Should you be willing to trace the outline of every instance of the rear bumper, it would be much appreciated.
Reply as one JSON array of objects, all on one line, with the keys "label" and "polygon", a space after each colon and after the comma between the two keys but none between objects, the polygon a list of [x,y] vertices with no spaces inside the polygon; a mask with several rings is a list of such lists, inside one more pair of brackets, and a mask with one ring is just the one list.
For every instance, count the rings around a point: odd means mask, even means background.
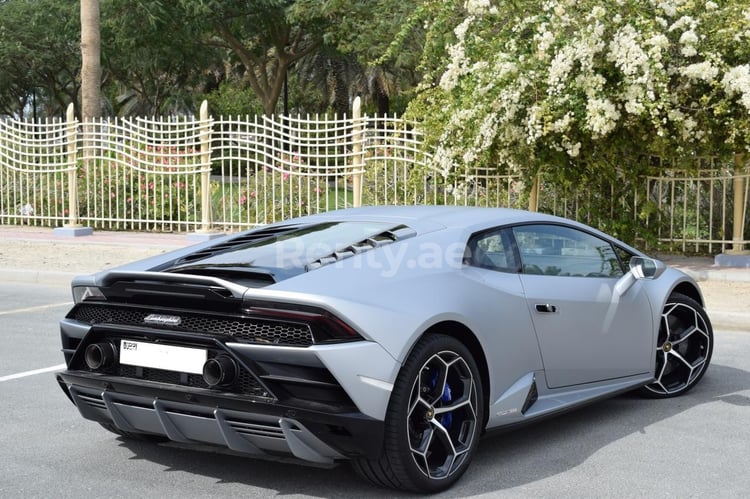
[{"label": "rear bumper", "polygon": [[381,453],[383,422],[359,413],[331,413],[255,400],[229,394],[211,394],[204,390],[152,382],[131,383],[127,379],[81,371],[68,370],[57,374],[58,381],[85,419],[111,424],[126,432],[162,435],[175,442],[223,446],[233,451],[250,455],[274,454],[290,455],[305,461],[327,464],[336,460],[360,456],[373,458]]}]

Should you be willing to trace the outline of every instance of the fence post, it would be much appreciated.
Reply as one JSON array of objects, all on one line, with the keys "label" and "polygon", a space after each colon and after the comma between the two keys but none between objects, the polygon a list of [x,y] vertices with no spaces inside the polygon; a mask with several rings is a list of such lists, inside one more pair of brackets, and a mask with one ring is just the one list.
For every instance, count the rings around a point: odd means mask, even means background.
[{"label": "fence post", "polygon": [[358,166],[358,172],[353,173],[353,199],[352,203],[353,207],[361,207],[362,203],[362,189],[365,161],[364,163],[363,144],[362,146],[364,136],[361,118],[361,100],[359,96],[353,101],[352,118],[353,122],[352,147],[352,166]]},{"label": "fence post", "polygon": [[539,201],[539,195],[541,180],[541,173],[537,173],[537,174],[532,181],[532,185],[529,197],[529,203],[528,210],[534,212],[538,211]]},{"label": "fence post", "polygon": [[93,234],[93,228],[85,227],[79,223],[78,202],[78,182],[77,178],[78,170],[78,146],[77,141],[78,129],[78,125],[75,119],[75,111],[74,104],[70,103],[67,109],[66,116],[66,136],[68,159],[68,222],[57,228],[53,229],[54,235],[69,236],[84,236]]},{"label": "fence post", "polygon": [[734,175],[733,184],[733,229],[732,236],[733,242],[731,254],[740,255],[745,254],[743,240],[744,240],[745,204],[745,181],[744,177],[746,162],[744,153],[739,153],[734,155],[734,167],[733,171]]},{"label": "fence post", "polygon": [[201,129],[199,138],[200,142],[200,180],[201,202],[201,219],[200,228],[196,231],[195,235],[189,235],[190,239],[206,240],[221,235],[213,230],[211,214],[211,194],[210,190],[211,174],[211,136],[212,128],[208,113],[208,103],[206,99],[201,104],[199,117]]},{"label": "fence post", "polygon": [[75,122],[74,109],[73,103],[70,103],[67,109],[66,117],[67,131],[66,136],[67,140],[68,160],[68,165],[70,169],[68,171],[69,208],[68,227],[74,227],[78,226],[78,200],[77,177],[77,127]]}]

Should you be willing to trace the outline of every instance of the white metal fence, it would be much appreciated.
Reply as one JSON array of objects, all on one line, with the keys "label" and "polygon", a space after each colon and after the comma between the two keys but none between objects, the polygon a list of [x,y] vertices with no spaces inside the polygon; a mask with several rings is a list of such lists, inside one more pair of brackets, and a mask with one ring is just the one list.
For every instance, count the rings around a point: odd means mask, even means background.
[{"label": "white metal fence", "polygon": [[[749,198],[750,175],[746,173],[737,173],[728,168],[710,168],[701,170],[697,173],[682,170],[670,171],[661,176],[650,176],[645,178],[643,199],[650,204],[649,210],[652,215],[643,221],[648,225],[653,225],[659,242],[672,243],[675,248],[685,252],[702,252],[713,253],[725,251],[730,245],[737,249],[737,245],[744,245],[749,242],[743,234],[750,234],[748,225],[747,208]],[[738,233],[736,226],[743,227]],[[734,224],[738,218],[740,223]],[[736,203],[738,197],[740,202]]]},{"label": "white metal fence", "polygon": [[0,122],[0,223],[42,223],[56,225],[65,222],[69,214],[69,176],[75,174],[76,166],[76,124],[58,120],[34,123],[9,120]]},{"label": "white metal fence", "polygon": [[[301,215],[364,204],[452,204],[528,208],[529,204],[524,183],[536,181],[479,169],[449,180],[425,167],[428,158],[422,146],[422,136],[412,123],[396,117],[362,117],[356,104],[351,117],[308,116],[210,118],[204,105],[198,118],[113,119],[81,124],[74,119],[71,106],[66,120],[38,122],[0,121],[0,223],[48,226],[78,225],[111,230],[197,231],[231,231]],[[585,186],[560,186],[540,177],[534,205],[543,211],[571,218],[617,233],[617,219],[641,222],[659,241],[686,252],[723,252],[730,244],[745,243],[747,185],[745,181],[741,214],[736,209],[737,180],[748,176],[713,164],[696,175],[678,171],[638,179],[588,182]],[[745,232],[736,237],[732,224],[740,217]]]}]

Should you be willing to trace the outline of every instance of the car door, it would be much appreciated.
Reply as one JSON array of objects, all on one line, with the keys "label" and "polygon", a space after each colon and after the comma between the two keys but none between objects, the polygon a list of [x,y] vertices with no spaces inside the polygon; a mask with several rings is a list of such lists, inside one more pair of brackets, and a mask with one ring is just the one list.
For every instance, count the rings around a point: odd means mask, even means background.
[{"label": "car door", "polygon": [[574,227],[550,224],[518,225],[512,231],[522,266],[521,280],[538,339],[548,386],[556,388],[617,378],[644,373],[649,370],[652,351],[653,326],[648,299],[640,280],[622,296],[615,292],[615,284],[625,273],[612,245],[607,241]]}]

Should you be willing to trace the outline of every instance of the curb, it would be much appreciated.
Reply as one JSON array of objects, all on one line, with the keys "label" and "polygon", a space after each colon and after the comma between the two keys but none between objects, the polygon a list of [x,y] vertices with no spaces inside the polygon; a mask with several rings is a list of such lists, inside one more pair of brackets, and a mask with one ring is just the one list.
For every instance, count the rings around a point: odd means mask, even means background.
[{"label": "curb", "polygon": [[750,273],[744,269],[733,268],[721,269],[697,269],[683,268],[676,266],[672,268],[675,268],[683,272],[691,277],[697,282],[706,281],[722,281],[745,282],[750,282]]},{"label": "curb", "polygon": [[29,269],[0,269],[0,281],[7,282],[12,282],[26,284],[36,284],[54,286],[64,286],[69,287],[71,282],[74,277],[85,273],[62,272],[50,271],[44,271]]},{"label": "curb", "polygon": [[719,329],[726,329],[747,331],[750,320],[750,312],[725,311],[707,310],[707,312],[714,330]]}]

